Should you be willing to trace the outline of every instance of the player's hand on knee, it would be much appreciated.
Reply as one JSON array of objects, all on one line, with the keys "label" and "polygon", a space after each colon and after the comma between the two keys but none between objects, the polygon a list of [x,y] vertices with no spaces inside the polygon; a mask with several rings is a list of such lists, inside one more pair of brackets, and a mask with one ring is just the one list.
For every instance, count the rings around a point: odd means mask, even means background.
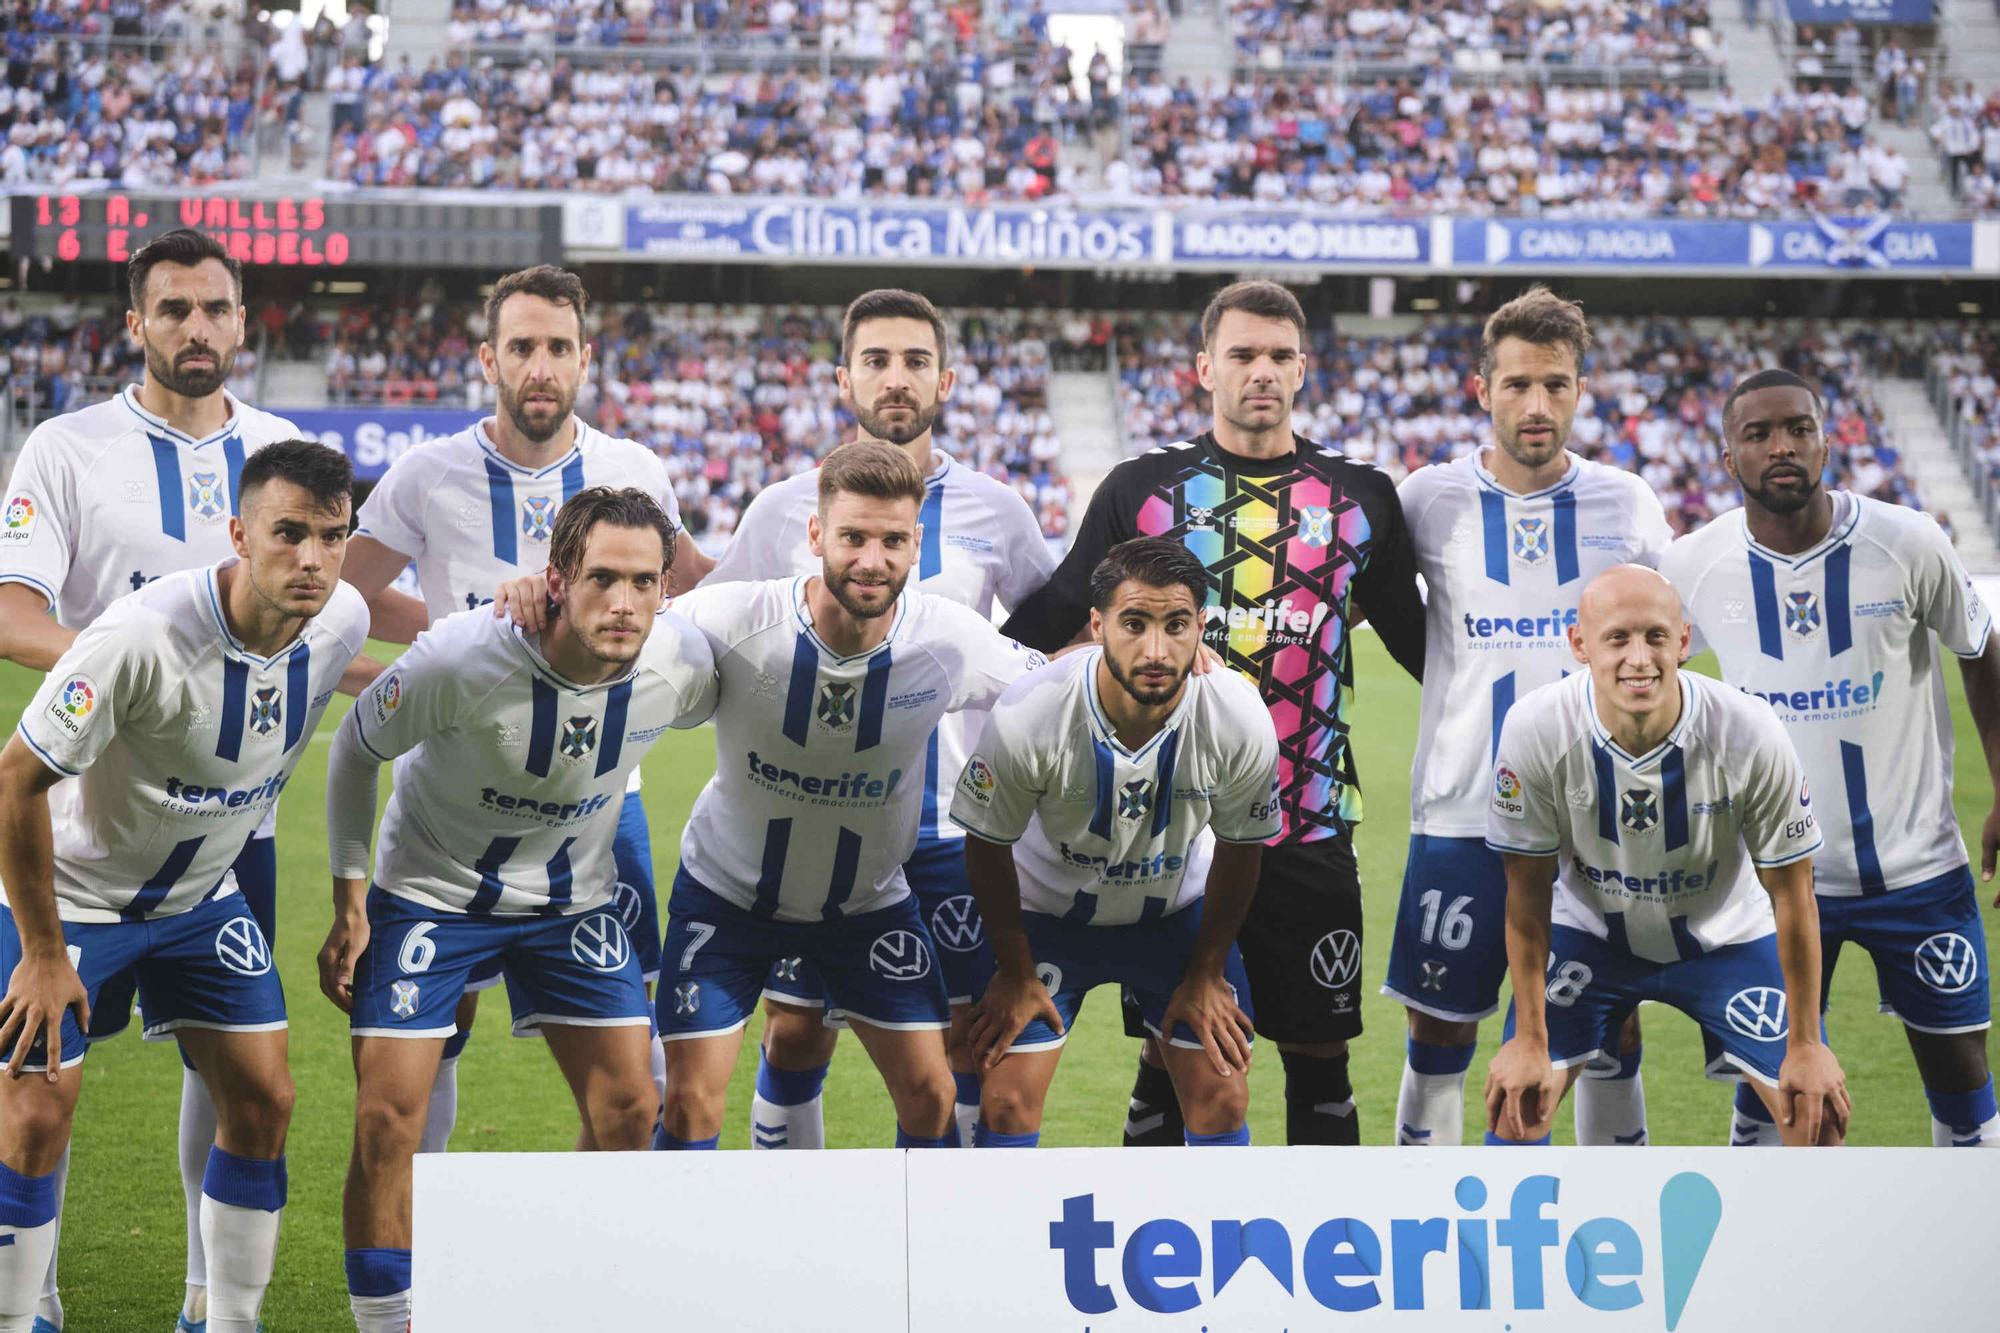
[{"label": "player's hand on knee", "polygon": [[1798,1137],[1809,1143],[1819,1143],[1823,1125],[1842,1135],[1851,1112],[1851,1101],[1845,1085],[1844,1073],[1832,1051],[1821,1043],[1793,1048],[1785,1057],[1779,1075],[1779,1112],[1784,1125],[1798,1130]]},{"label": "player's hand on knee", "polygon": [[1049,991],[1035,975],[1015,976],[1001,971],[995,975],[982,996],[973,1006],[968,1040],[974,1055],[983,1069],[996,1066],[1028,1023],[1039,1017],[1059,1036],[1065,1031],[1065,1025]]},{"label": "player's hand on knee", "polygon": [[65,951],[51,954],[25,954],[9,979],[6,995],[0,999],[0,1051],[12,1051],[6,1067],[9,1077],[20,1078],[25,1071],[22,1067],[38,1037],[46,1033],[46,1079],[52,1083],[58,1079],[62,1060],[62,1019],[66,1009],[77,1009],[79,1028],[88,1031],[90,1009],[87,991]]},{"label": "player's hand on knee", "polygon": [[1566,1083],[1566,1074],[1552,1066],[1545,1048],[1532,1047],[1517,1037],[1506,1041],[1490,1062],[1485,1093],[1489,1129],[1501,1138],[1517,1141],[1537,1139],[1546,1134]]},{"label": "player's hand on knee", "polygon": [[504,581],[496,591],[493,605],[495,617],[507,616],[521,629],[533,633],[541,633],[547,626],[548,585],[545,575],[536,573]]},{"label": "player's hand on knee", "polygon": [[356,963],[369,942],[370,927],[365,915],[351,916],[337,915],[317,959],[320,990],[341,1012],[351,1012],[353,1003],[353,979]]},{"label": "player's hand on knee", "polygon": [[1189,976],[1177,987],[1165,1011],[1160,1030],[1169,1040],[1180,1023],[1192,1029],[1219,1076],[1225,1078],[1249,1068],[1252,1046],[1253,1024],[1238,1004],[1234,989],[1219,975]]}]

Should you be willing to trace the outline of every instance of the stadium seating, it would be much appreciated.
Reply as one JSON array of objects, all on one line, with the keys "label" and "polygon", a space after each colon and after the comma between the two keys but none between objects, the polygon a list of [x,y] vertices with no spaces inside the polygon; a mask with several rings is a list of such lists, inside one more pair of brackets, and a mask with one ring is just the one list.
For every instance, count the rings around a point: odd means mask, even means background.
[{"label": "stadium seating", "polygon": [[1989,326],[1939,326],[1933,330],[1929,374],[1937,407],[1991,517],[2000,510],[2000,329]]},{"label": "stadium seating", "polygon": [[121,317],[113,313],[83,313],[74,302],[66,301],[30,313],[23,310],[18,300],[10,298],[0,310],[0,387],[6,390],[7,400],[0,410],[27,409],[38,418],[74,409],[102,395],[99,385],[137,381],[142,369],[143,355],[127,337]]},{"label": "stadium seating", "polygon": [[2000,212],[2000,86],[1982,89],[1968,80],[1944,83],[1933,100],[1928,131],[1944,172],[1963,208],[1973,216],[1992,216]]}]

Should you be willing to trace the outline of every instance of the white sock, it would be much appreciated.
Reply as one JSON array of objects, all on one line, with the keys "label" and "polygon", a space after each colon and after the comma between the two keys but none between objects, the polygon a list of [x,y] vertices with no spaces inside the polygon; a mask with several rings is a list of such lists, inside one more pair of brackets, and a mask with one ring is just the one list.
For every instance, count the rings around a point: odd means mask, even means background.
[{"label": "white sock", "polygon": [[1456,1047],[1417,1041],[1411,1037],[1397,1102],[1397,1144],[1404,1146],[1459,1146],[1463,1143],[1464,1093],[1467,1073],[1476,1045]]},{"label": "white sock", "polygon": [[57,1239],[58,1227],[54,1173],[40,1177],[23,1177],[0,1164],[0,1199],[15,1216],[32,1215],[48,1219],[36,1225],[9,1225],[4,1228],[9,1244],[0,1245],[0,1333],[30,1333]]},{"label": "white sock", "polygon": [[50,1252],[43,1292],[37,1307],[37,1315],[60,1331],[64,1324],[64,1313],[59,1293],[58,1264],[60,1247],[61,1209],[65,1196],[70,1153],[66,1146],[55,1170],[58,1214],[55,1220],[56,1238]]},{"label": "white sock", "polygon": [[1932,1113],[1933,1145],[1939,1147],[2000,1147],[2000,1103],[1996,1103],[1993,1079],[1989,1078],[1980,1089],[1965,1094],[1943,1094],[1925,1091]]},{"label": "white sock", "polygon": [[455,1125],[457,1101],[457,1057],[441,1060],[427,1104],[426,1119],[418,1150],[425,1153],[446,1151]]},{"label": "white sock", "polygon": [[656,1098],[659,1106],[664,1107],[666,1084],[666,1071],[663,1043],[656,1038],[651,1044],[651,1072],[656,1091]]},{"label": "white sock", "polygon": [[207,1289],[205,1285],[189,1283],[185,1285],[184,1302],[182,1313],[188,1323],[199,1325],[206,1321],[208,1306]]},{"label": "white sock", "polygon": [[1739,1097],[1732,1105],[1730,1127],[1727,1142],[1731,1147],[1779,1147],[1782,1142],[1777,1125],[1759,1100],[1756,1104],[1761,1115],[1747,1114],[1743,1104],[1743,1099]]},{"label": "white sock", "polygon": [[283,1210],[235,1206],[204,1195],[201,1224],[210,1261],[207,1316],[209,1333],[256,1333],[259,1309],[272,1275]]},{"label": "white sock", "polygon": [[751,1112],[753,1149],[819,1149],[824,1148],[823,1099],[821,1094],[828,1066],[804,1071],[783,1070],[771,1065],[761,1051]]},{"label": "white sock", "polygon": [[179,1126],[179,1161],[186,1213],[187,1255],[186,1281],[190,1288],[202,1288],[207,1282],[204,1244],[201,1232],[201,1209],[202,1187],[210,1152],[216,1142],[217,1112],[206,1085],[198,1073],[184,1066]]},{"label": "white sock", "polygon": [[350,1295],[350,1305],[359,1333],[408,1333],[411,1320],[411,1293],[407,1290],[392,1295],[369,1297]]},{"label": "white sock", "polygon": [[1581,1146],[1642,1146],[1649,1142],[1643,1085],[1639,1067],[1643,1057],[1643,1046],[1619,1056],[1620,1066],[1606,1074],[1588,1071],[1575,1082],[1574,1093],[1576,1142]]}]

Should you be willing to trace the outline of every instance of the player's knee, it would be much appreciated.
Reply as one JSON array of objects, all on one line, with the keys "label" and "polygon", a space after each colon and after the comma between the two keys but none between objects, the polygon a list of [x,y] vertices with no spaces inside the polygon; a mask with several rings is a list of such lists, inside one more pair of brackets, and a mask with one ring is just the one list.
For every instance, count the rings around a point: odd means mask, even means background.
[{"label": "player's knee", "polygon": [[4,1159],[9,1168],[24,1176],[44,1176],[55,1170],[69,1141],[71,1129],[71,1108],[57,1096],[18,1096],[12,1099],[6,1114]]},{"label": "player's knee", "polygon": [[1936,1093],[1952,1094],[1976,1091],[1984,1085],[1990,1073],[1986,1048],[1986,1031],[1945,1034],[1920,1033],[1910,1028],[1909,1037],[1926,1090]]},{"label": "player's knee", "polygon": [[1030,1095],[1027,1089],[989,1074],[982,1087],[980,1116],[989,1129],[1006,1134],[1036,1133],[1041,1127],[1042,1105],[1040,1100]]},{"label": "player's knee", "polygon": [[661,1109],[652,1082],[648,1078],[638,1083],[625,1083],[594,1090],[588,1100],[586,1129],[592,1149],[600,1151],[635,1151],[645,1149],[650,1141],[652,1128]]},{"label": "player's knee", "polygon": [[409,1098],[365,1091],[357,1098],[355,1144],[357,1158],[372,1163],[414,1154],[420,1143],[425,1119],[426,1097]]},{"label": "player's knee", "polygon": [[1246,1078],[1239,1076],[1226,1078],[1210,1077],[1190,1081],[1192,1086],[1179,1090],[1184,1120],[1189,1131],[1198,1134],[1222,1134],[1240,1127],[1247,1118],[1249,1092]]},{"label": "player's knee", "polygon": [[936,1135],[951,1122],[956,1098],[956,1086],[947,1068],[942,1066],[898,1080],[890,1089],[896,1106],[898,1123],[912,1133]]},{"label": "player's knee", "polygon": [[685,1141],[701,1140],[719,1134],[724,1120],[726,1087],[711,1088],[694,1086],[690,1080],[673,1078],[670,1074],[661,1116],[666,1133]]},{"label": "player's knee", "polygon": [[296,1104],[296,1088],[288,1070],[283,1065],[244,1082],[233,1089],[227,1104],[218,1104],[217,1113],[231,1139],[252,1148],[252,1155],[274,1156],[282,1144]]},{"label": "player's knee", "polygon": [[1411,1008],[1408,1012],[1410,1036],[1416,1041],[1431,1045],[1452,1047],[1476,1045],[1478,1028],[1476,1023],[1447,1020]]},{"label": "player's knee", "polygon": [[764,1046],[766,1057],[776,1067],[792,1070],[812,1069],[829,1062],[837,1039],[838,1032],[824,1025],[821,1012],[769,1004],[767,1008]]}]

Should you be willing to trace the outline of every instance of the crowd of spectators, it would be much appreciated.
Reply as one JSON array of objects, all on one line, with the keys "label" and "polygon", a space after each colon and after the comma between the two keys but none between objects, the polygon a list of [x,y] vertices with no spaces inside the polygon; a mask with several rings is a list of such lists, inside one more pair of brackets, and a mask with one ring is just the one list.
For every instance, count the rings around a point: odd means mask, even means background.
[{"label": "crowd of spectators", "polygon": [[811,50],[869,60],[927,50],[942,43],[967,44],[980,25],[980,6],[976,1],[945,4],[932,0],[761,0],[736,6],[716,0],[454,0],[448,36],[453,47],[514,44],[552,48],[663,45],[690,39],[778,50]]},{"label": "crowd of spectators", "polygon": [[1946,427],[1970,447],[1978,490],[1991,510],[2000,494],[2000,327],[1989,325],[1939,326],[1932,334],[1931,368],[1942,388]]},{"label": "crowd of spectators", "polygon": [[24,310],[18,299],[10,298],[0,309],[0,389],[6,392],[0,410],[21,411],[35,419],[80,407],[105,395],[108,387],[138,379],[144,356],[127,335],[122,318],[110,311],[87,311],[72,299],[62,299],[50,306]]},{"label": "crowd of spectators", "polygon": [[1955,195],[1966,210],[1974,215],[1991,215],[2000,211],[2000,87],[1979,90],[1970,80],[1945,81],[1933,101],[1933,117],[1928,131]]},{"label": "crowd of spectators", "polygon": [[[1738,503],[1736,487],[1721,465],[1721,405],[1736,377],[1750,369],[1783,365],[1818,385],[1827,406],[1830,483],[1897,503],[1920,504],[1869,387],[1871,367],[1907,372],[1921,355],[1922,335],[1912,327],[1899,335],[1864,328],[1804,327],[1733,321],[1706,332],[1673,320],[1608,320],[1595,321],[1597,341],[1569,443],[1578,453],[1639,472],[1661,497],[1676,532],[1685,532]],[[1474,392],[1480,326],[1440,321],[1401,335],[1346,335],[1320,329],[1312,338],[1307,381],[1295,404],[1294,429],[1401,477],[1414,468],[1448,460],[1491,441],[1490,423]],[[1207,430],[1212,409],[1193,372],[1197,332],[1177,321],[1150,318],[1120,322],[1116,337],[1127,446],[1136,452]]]},{"label": "crowd of spectators", "polygon": [[1875,109],[1866,94],[1823,86],[1775,91],[1759,105],[1741,104],[1726,88],[1713,99],[1695,103],[1678,85],[1610,88],[1458,85],[1443,76],[1351,87],[1307,76],[1251,75],[1201,88],[1154,73],[1138,77],[1125,94],[1132,152],[1107,167],[1105,187],[1115,193],[1321,204],[1357,212],[1534,213],[1556,217],[1766,217],[1831,205],[1851,208],[1894,207],[1906,186],[1910,165],[1892,145],[1878,144],[1868,132]]},{"label": "crowd of spectators", "polygon": [[1233,0],[1232,22],[1239,53],[1260,60],[1405,60],[1415,65],[1454,61],[1464,55],[1489,52],[1542,65],[1722,65],[1723,49],[1704,0],[1577,0],[1559,5],[1527,0],[1414,0],[1399,5],[1367,0]]}]

